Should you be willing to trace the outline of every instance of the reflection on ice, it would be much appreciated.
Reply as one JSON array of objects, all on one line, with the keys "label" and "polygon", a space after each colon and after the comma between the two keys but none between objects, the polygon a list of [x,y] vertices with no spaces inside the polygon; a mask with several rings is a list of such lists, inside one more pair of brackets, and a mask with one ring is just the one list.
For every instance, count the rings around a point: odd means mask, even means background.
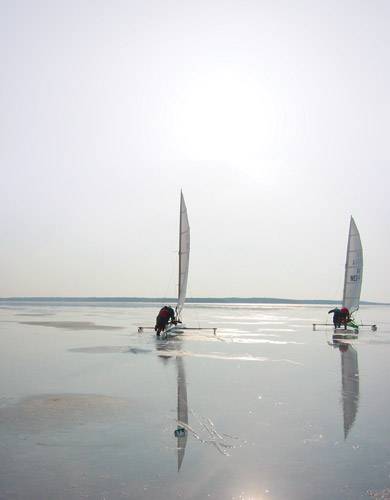
[{"label": "reflection on ice", "polygon": [[358,357],[357,352],[350,343],[344,341],[334,340],[328,344],[339,349],[341,356],[341,398],[343,410],[343,417],[344,437],[345,441],[354,423],[357,414],[359,401],[359,378]]},{"label": "reflection on ice", "polygon": [[[237,361],[277,362],[282,362],[297,365],[302,365],[301,363],[287,359],[272,359],[268,357],[249,354],[243,354],[237,355],[220,352],[200,353],[182,350],[177,350],[173,344],[167,343],[163,343],[157,346],[158,358],[167,359],[174,357],[178,358],[185,357]],[[116,353],[125,354],[129,353],[134,354],[148,354],[154,351],[150,349],[144,349],[136,347],[122,346],[94,346],[96,347],[76,348],[69,349],[70,352],[80,353],[101,354],[114,354]],[[255,343],[284,344],[300,344],[293,342],[263,341],[256,342],[249,339],[247,343]],[[243,338],[241,343],[246,343]]]},{"label": "reflection on ice", "polygon": [[141,354],[145,354],[153,351],[150,349],[146,349],[133,347],[123,346],[93,346],[95,347],[73,348],[69,349],[69,352],[81,353],[102,354],[124,353]]},{"label": "reflection on ice", "polygon": [[35,326],[51,327],[63,329],[74,330],[117,330],[124,328],[120,326],[100,325],[93,323],[95,322],[83,321],[24,321],[19,323],[21,324]]},{"label": "reflection on ice", "polygon": [[291,328],[261,328],[261,330],[259,331],[266,332],[295,332],[295,330]]},{"label": "reflection on ice", "polygon": [[260,321],[244,322],[239,320],[239,318],[235,318],[235,320],[230,320],[222,322],[223,321],[210,321],[209,324],[212,325],[219,325],[223,324],[230,325],[246,325],[250,326],[257,325],[285,325],[287,321],[275,320]]},{"label": "reflection on ice", "polygon": [[358,409],[359,397],[359,376],[357,352],[350,344],[341,342],[339,344],[339,349],[341,354],[342,376],[342,400],[343,408],[344,430],[344,438],[347,439],[348,434],[354,423]]},{"label": "reflection on ice", "polygon": [[223,353],[209,353],[205,354],[201,353],[195,353],[187,351],[162,351],[157,354],[161,357],[171,357],[175,356],[180,357],[189,356],[187,357],[202,358],[216,359],[227,360],[250,361],[268,361],[269,359],[265,357],[254,356],[250,355],[231,355]]},{"label": "reflection on ice", "polygon": [[221,455],[229,456],[228,449],[232,449],[237,447],[237,445],[232,445],[229,441],[238,439],[237,437],[222,433],[217,432],[214,424],[211,419],[202,417],[198,415],[193,411],[190,411],[199,427],[199,430],[197,431],[185,423],[181,423],[188,432],[192,434],[192,436],[203,444],[214,446]]},{"label": "reflection on ice", "polygon": [[[259,323],[258,305],[244,311],[225,306],[223,310],[201,310],[205,321],[218,327],[217,336],[202,331],[190,332],[168,340],[157,339],[151,331],[140,336],[133,325],[145,323],[151,316],[150,309],[142,307],[47,307],[57,316],[29,318],[14,315],[46,311],[25,309],[1,310],[2,359],[0,364],[1,480],[0,497],[24,500],[43,498],[62,500],[136,498],[142,500],[189,498],[196,500],[207,498],[287,498],[293,500],[312,500],[314,491],[318,500],[363,498],[369,487],[372,498],[385,498],[389,468],[385,436],[389,434],[389,402],[385,399],[389,330],[381,327],[381,336],[361,334],[359,353],[356,346],[337,346],[337,353],[325,345],[326,335],[311,333],[311,316],[317,316],[314,308],[284,308],[268,310],[270,318]],[[389,308],[366,307],[378,323],[389,318]],[[359,372],[367,384],[364,406],[360,402]],[[120,325],[123,330],[83,329],[94,326]],[[188,307],[189,323],[196,323],[194,310]],[[231,316],[233,323],[215,316]],[[58,320],[57,329],[46,327],[55,325],[48,320]],[[18,323],[25,320],[34,322],[34,326]],[[82,330],[68,330],[71,323]],[[355,431],[358,439],[350,441]]]},{"label": "reflection on ice", "polygon": [[281,333],[288,332],[292,332],[295,330],[287,329],[261,329],[254,333],[250,333],[244,330],[229,329],[223,328],[225,329],[220,329],[219,335],[224,337],[229,336],[233,336],[239,334],[240,337],[280,337],[280,335],[276,335],[276,333],[264,333],[267,332],[274,332]]},{"label": "reflection on ice", "polygon": [[233,343],[248,344],[270,344],[283,345],[290,344],[303,345],[303,343],[301,342],[289,341],[279,341],[275,340],[263,339],[245,338],[241,337],[239,338],[233,338],[229,339],[229,342]]},{"label": "reflection on ice", "polygon": [[52,394],[50,395],[41,395],[25,398],[16,403],[0,409],[0,419],[3,426],[7,425],[11,428],[15,428],[20,432],[43,432],[60,429],[70,426],[80,426],[96,422],[112,421],[112,419],[125,420],[134,412],[135,408],[128,399],[96,394]]},{"label": "reflection on ice", "polygon": [[378,499],[383,500],[390,500],[390,488],[386,488],[383,490],[368,490],[367,492],[368,496]]},{"label": "reflection on ice", "polygon": [[266,357],[247,354],[239,355],[232,355],[225,353],[215,352],[205,354],[203,353],[195,353],[187,351],[161,351],[158,355],[163,358],[167,357],[168,358],[175,356],[180,357],[184,357],[186,356],[196,358],[204,358],[224,360],[237,361],[246,361],[269,362],[280,362],[292,364],[301,366],[302,364],[298,362],[292,360],[286,359],[273,359]]},{"label": "reflection on ice", "polygon": [[30,312],[32,313],[19,313],[15,314],[15,316],[19,316],[36,317],[43,317],[52,316],[55,314],[53,313],[44,313],[34,312],[36,313]]},{"label": "reflection on ice", "polygon": [[274,334],[258,333],[250,333],[246,331],[233,329],[228,329],[224,328],[220,330],[222,331],[218,334],[225,337],[230,336],[234,336],[238,333],[242,334],[239,336],[252,337],[259,337],[263,336],[268,337],[278,337],[280,336]]},{"label": "reflection on ice", "polygon": [[323,435],[322,434],[318,434],[311,437],[312,438],[307,438],[303,440],[303,443],[306,444],[310,444],[319,442],[323,439]]},{"label": "reflection on ice", "polygon": [[193,426],[189,425],[188,408],[187,388],[185,368],[183,358],[184,356],[199,357],[211,357],[215,359],[234,359],[245,360],[249,359],[254,360],[245,356],[237,356],[233,357],[217,353],[205,354],[197,354],[188,352],[181,349],[181,336],[171,338],[168,338],[162,341],[159,339],[156,340],[156,347],[159,357],[172,358],[174,355],[176,359],[177,379],[177,427],[174,433],[177,440],[177,470],[180,471],[183,462],[189,434],[201,443],[215,447],[217,451],[223,455],[229,456],[228,450],[236,447],[229,441],[237,439],[237,438],[228,434],[218,432],[214,424],[210,418],[201,417],[193,410],[190,411],[194,422]]},{"label": "reflection on ice", "polygon": [[183,461],[187,439],[188,413],[187,388],[186,383],[186,379],[183,361],[182,357],[176,357],[177,375],[177,421],[178,427],[175,432],[175,436],[177,437],[177,467],[179,472]]}]

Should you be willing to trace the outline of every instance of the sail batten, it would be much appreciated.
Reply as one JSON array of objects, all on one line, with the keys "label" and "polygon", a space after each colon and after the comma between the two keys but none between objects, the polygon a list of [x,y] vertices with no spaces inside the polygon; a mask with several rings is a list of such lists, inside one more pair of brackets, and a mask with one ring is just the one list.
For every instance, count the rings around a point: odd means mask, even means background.
[{"label": "sail batten", "polygon": [[363,270],[363,252],[359,232],[352,216],[351,218],[348,239],[347,252],[345,268],[344,286],[343,295],[343,307],[345,307],[352,313],[359,309]]}]

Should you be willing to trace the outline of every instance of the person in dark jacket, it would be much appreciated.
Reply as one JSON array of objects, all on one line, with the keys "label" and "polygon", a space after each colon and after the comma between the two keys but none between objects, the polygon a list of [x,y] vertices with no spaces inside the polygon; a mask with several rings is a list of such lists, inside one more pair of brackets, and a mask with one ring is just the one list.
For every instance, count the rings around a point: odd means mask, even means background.
[{"label": "person in dark jacket", "polygon": [[333,323],[335,328],[340,328],[342,320],[341,311],[340,309],[336,307],[337,308],[331,309],[333,310],[328,311],[328,314],[333,313]]},{"label": "person in dark jacket", "polygon": [[156,319],[156,321],[155,330],[158,336],[163,331],[164,331],[169,322],[171,321],[171,323],[175,323],[175,313],[173,308],[169,306],[164,306],[159,312],[159,313]]}]

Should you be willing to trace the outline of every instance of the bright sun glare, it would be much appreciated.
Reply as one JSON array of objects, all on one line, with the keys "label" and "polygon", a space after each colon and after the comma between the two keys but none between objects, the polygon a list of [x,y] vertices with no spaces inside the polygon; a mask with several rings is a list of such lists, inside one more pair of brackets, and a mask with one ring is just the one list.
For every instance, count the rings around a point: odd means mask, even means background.
[{"label": "bright sun glare", "polygon": [[194,77],[182,91],[175,107],[175,133],[178,138],[178,144],[183,153],[197,159],[226,160],[242,160],[254,158],[269,148],[275,140],[276,130],[280,118],[273,92],[266,83],[260,86],[259,80],[247,74],[242,75],[237,72],[224,70]]}]

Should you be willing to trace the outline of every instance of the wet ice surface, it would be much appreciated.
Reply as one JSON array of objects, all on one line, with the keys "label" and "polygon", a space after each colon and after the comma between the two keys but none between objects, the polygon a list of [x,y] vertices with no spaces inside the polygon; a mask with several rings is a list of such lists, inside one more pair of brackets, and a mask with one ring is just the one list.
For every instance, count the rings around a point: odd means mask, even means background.
[{"label": "wet ice surface", "polygon": [[152,325],[159,305],[133,306],[95,304],[75,305],[38,303],[1,306],[0,311],[0,499],[8,499],[195,499],[335,499],[390,498],[390,429],[388,387],[390,344],[390,307],[362,307],[360,317],[366,323],[378,323],[378,333],[372,334],[367,329],[351,347],[330,346],[328,333],[312,331],[312,323],[327,320],[327,306],[188,305],[184,311],[187,326],[219,327],[215,336],[212,331],[194,331],[169,339],[157,339],[150,330],[139,335],[137,325]]},{"label": "wet ice surface", "polygon": [[68,330],[115,330],[124,328],[119,326],[101,325],[88,321],[23,321],[19,323],[21,324],[35,326],[52,327],[56,328],[60,328]]}]

